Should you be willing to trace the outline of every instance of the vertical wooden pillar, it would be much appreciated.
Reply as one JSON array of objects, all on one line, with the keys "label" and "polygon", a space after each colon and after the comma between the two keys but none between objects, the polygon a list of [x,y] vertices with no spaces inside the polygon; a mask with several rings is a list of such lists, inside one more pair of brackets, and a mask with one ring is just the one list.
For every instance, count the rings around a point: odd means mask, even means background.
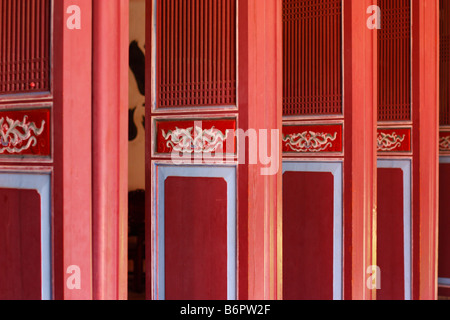
[{"label": "vertical wooden pillar", "polygon": [[375,299],[375,291],[370,289],[366,284],[368,277],[367,268],[372,265],[376,265],[376,243],[375,239],[376,221],[376,96],[377,89],[376,74],[376,52],[377,48],[376,39],[376,29],[369,29],[366,24],[369,16],[366,12],[368,7],[374,4],[374,1],[363,0],[359,1],[344,0],[344,112],[347,125],[345,133],[344,146],[345,150],[344,179],[344,299],[367,300]]},{"label": "vertical wooden pillar", "polygon": [[439,118],[438,114],[439,94],[439,2],[435,0],[413,0],[412,4],[413,18],[413,50],[413,73],[412,77],[413,99],[414,154],[413,161],[413,234],[413,299],[437,299],[437,261],[438,213],[438,175],[439,149],[438,144],[439,138]]},{"label": "vertical wooden pillar", "polygon": [[[54,197],[53,201],[54,211],[53,250],[54,272],[54,298],[67,300],[92,299],[92,242],[91,216],[92,206],[91,200],[92,166],[91,152],[92,148],[91,87],[92,53],[92,0],[74,0],[54,1],[54,120],[55,139],[54,144]],[[76,5],[80,8],[81,24],[81,29],[68,29],[67,20],[73,13],[67,13],[68,6]],[[67,281],[72,275],[79,278],[80,289],[67,286]],[[79,273],[67,273],[69,266],[78,266]]]},{"label": "vertical wooden pillar", "polygon": [[111,0],[107,1],[93,1],[93,195],[93,299],[127,299],[127,179],[128,143],[127,139],[128,113],[128,16],[129,4],[127,0]]},{"label": "vertical wooden pillar", "polygon": [[[238,1],[238,35],[239,41],[238,52],[238,99],[240,112],[239,127],[245,130],[253,129],[255,130],[266,129],[270,138],[270,130],[278,130],[281,136],[282,117],[282,2],[275,0],[249,0],[247,1]],[[281,172],[281,144],[279,154],[279,170],[277,174],[270,176],[261,175],[262,164],[240,164],[238,182],[240,240],[245,232],[241,229],[246,228],[248,243],[247,250],[240,250],[239,257],[240,270],[239,277],[239,299],[282,299],[281,234],[281,193],[282,189]],[[245,151],[248,160],[248,147]]]}]

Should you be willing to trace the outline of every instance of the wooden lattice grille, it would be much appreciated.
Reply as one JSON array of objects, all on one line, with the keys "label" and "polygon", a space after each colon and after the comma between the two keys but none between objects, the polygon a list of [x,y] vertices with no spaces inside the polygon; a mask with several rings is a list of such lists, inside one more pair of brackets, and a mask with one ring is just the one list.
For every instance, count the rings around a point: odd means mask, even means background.
[{"label": "wooden lattice grille", "polygon": [[50,74],[51,0],[0,0],[0,94],[28,93],[33,92],[44,92],[50,90]]},{"label": "wooden lattice grille", "polygon": [[379,66],[378,74],[379,80],[378,105],[379,103],[378,118],[379,121],[404,121],[411,120],[411,15],[410,0],[379,0],[379,5],[381,9],[381,29],[378,34]]},{"label": "wooden lattice grille", "polygon": [[157,2],[157,108],[196,106],[223,106],[236,104],[236,0],[166,0]]},{"label": "wooden lattice grille", "polygon": [[285,116],[300,115],[334,115],[342,113],[342,0],[283,0],[283,47],[284,51],[283,70],[284,74],[283,97],[283,110]]},{"label": "wooden lattice grille", "polygon": [[450,0],[441,0],[440,3],[440,124],[446,126],[450,126]]}]

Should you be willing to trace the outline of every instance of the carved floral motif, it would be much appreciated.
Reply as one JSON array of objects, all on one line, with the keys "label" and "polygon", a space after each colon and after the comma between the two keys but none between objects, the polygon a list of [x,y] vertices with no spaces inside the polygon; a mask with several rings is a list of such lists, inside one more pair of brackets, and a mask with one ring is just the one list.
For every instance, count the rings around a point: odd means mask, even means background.
[{"label": "carved floral motif", "polygon": [[189,153],[198,152],[211,153],[223,150],[223,146],[230,130],[226,130],[225,134],[214,127],[204,130],[196,125],[194,133],[194,127],[192,127],[185,129],[176,128],[174,131],[170,130],[166,133],[163,129],[162,134],[167,143],[167,147],[176,152]]},{"label": "carved floral motif", "polygon": [[311,131],[306,131],[302,133],[287,134],[283,137],[283,141],[292,151],[301,152],[321,152],[332,146],[334,142],[337,138],[338,133],[337,132],[333,135],[329,133],[318,133]]},{"label": "carved floral motif", "polygon": [[29,116],[24,116],[23,121],[13,120],[8,117],[4,117],[0,118],[0,154],[7,152],[14,154],[18,154],[37,145],[37,138],[43,133],[45,126],[45,121],[43,120],[39,129],[34,122],[30,123],[27,122]]},{"label": "carved floral motif", "polygon": [[378,132],[377,143],[377,147],[378,151],[392,151],[400,147],[405,139],[407,135],[400,136],[394,132],[390,134],[382,132]]},{"label": "carved floral motif", "polygon": [[448,136],[446,136],[440,137],[439,143],[440,151],[450,151],[450,135]]}]

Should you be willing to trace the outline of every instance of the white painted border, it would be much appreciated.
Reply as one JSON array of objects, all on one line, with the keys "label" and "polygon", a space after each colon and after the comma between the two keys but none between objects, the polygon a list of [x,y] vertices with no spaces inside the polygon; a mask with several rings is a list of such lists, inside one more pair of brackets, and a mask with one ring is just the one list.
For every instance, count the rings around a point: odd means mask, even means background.
[{"label": "white painted border", "polygon": [[404,211],[403,215],[404,235],[404,282],[405,300],[411,300],[411,240],[412,242],[411,233],[411,160],[378,160],[377,168],[395,168],[403,170],[403,184],[404,194],[403,199],[404,203],[403,205]]},{"label": "white painted border", "polygon": [[42,272],[41,276],[42,286],[42,300],[52,300],[52,270],[51,247],[51,174],[39,173],[26,173],[0,172],[0,188],[4,188],[28,190],[36,190],[39,194],[41,198],[41,254]]},{"label": "white painted border", "polygon": [[155,203],[155,216],[151,219],[155,221],[156,229],[152,229],[156,234],[151,237],[155,240],[153,244],[153,258],[155,262],[154,266],[153,275],[155,281],[155,285],[152,289],[157,300],[165,300],[165,240],[164,212],[165,182],[168,177],[195,177],[218,178],[224,178],[227,184],[227,296],[228,300],[236,300],[237,296],[237,285],[236,287],[237,275],[236,248],[237,248],[236,235],[236,167],[185,166],[181,166],[154,164],[157,178],[154,185],[158,186],[153,195],[157,200]]},{"label": "white painted border", "polygon": [[[438,284],[441,285],[450,285],[450,278],[438,278]],[[439,161],[442,164],[450,164],[450,156],[440,156]]]},{"label": "white painted border", "polygon": [[342,276],[342,267],[343,261],[342,248],[343,236],[342,238],[343,218],[343,166],[342,162],[291,162],[283,161],[283,174],[286,172],[327,172],[332,173],[334,180],[334,200],[333,209],[334,213],[333,234],[333,300],[342,300],[343,293]]}]

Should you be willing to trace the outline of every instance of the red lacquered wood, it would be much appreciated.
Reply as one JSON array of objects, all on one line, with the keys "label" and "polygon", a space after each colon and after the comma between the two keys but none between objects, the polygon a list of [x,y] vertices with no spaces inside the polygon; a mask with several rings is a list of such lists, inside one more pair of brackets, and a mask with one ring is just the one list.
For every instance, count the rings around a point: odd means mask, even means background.
[{"label": "red lacquered wood", "polygon": [[0,254],[1,258],[0,269],[0,300],[41,300],[41,272],[42,268],[41,261],[41,217],[40,196],[35,190],[0,189],[0,207],[2,208],[0,212]]},{"label": "red lacquered wood", "polygon": [[344,135],[344,148],[345,152],[344,167],[344,299],[375,299],[375,291],[367,288],[366,283],[368,275],[366,271],[369,266],[376,265],[376,242],[374,238],[376,231],[376,156],[377,82],[375,81],[378,68],[376,55],[377,49],[377,30],[371,30],[366,27],[368,17],[366,13],[369,6],[378,4],[377,2],[363,0],[359,1],[343,0],[344,22],[344,112],[346,124]]},{"label": "red lacquered wood", "polygon": [[[54,212],[53,247],[54,299],[92,299],[92,229],[91,225],[92,217],[92,156],[92,110],[91,106],[92,96],[92,0],[81,0],[73,1],[63,0],[54,2],[54,36],[55,40],[54,53],[54,125],[55,135],[54,178],[53,208]],[[81,11],[81,30],[68,30],[66,19],[70,16],[66,13],[68,6],[75,4],[79,6]],[[80,269],[81,290],[70,290],[66,285],[66,281],[70,275],[66,273],[68,267],[76,264]]]},{"label": "red lacquered wood", "polygon": [[[261,169],[267,166],[260,164],[256,165],[240,164],[238,168],[238,202],[239,268],[239,299],[282,299],[282,185],[281,164],[282,160],[280,155],[279,162],[279,172],[272,176],[261,176]],[[246,130],[250,128],[255,129],[278,130],[281,137],[282,123],[282,2],[274,0],[251,0],[247,1],[238,1],[238,41],[239,49],[238,57],[239,65],[238,76],[239,128]],[[281,144],[278,149],[281,156]],[[248,150],[244,150],[245,154],[248,155]]]},{"label": "red lacquered wood", "polygon": [[378,171],[378,204],[377,227],[377,260],[381,273],[381,289],[377,291],[377,300],[403,300],[405,296],[404,283],[404,225],[403,172],[401,169],[381,168]]},{"label": "red lacquered wood", "polygon": [[437,299],[437,269],[438,207],[438,136],[439,116],[438,112],[439,96],[439,46],[437,42],[439,38],[439,5],[437,0],[412,0],[412,45],[412,86],[413,124],[414,128],[413,139],[413,220],[412,232],[413,238],[412,251],[413,263],[412,267],[413,279],[413,299]]},{"label": "red lacquered wood", "polygon": [[125,0],[93,1],[93,146],[93,291],[94,299],[104,299],[111,300],[127,298],[127,278],[128,274],[127,245],[128,223],[127,217],[128,167],[128,143],[127,139],[128,111],[128,13],[129,2]]},{"label": "red lacquered wood", "polygon": [[333,207],[334,180],[332,173],[286,172],[283,176],[283,296],[284,300],[333,300],[333,216],[334,212]]},{"label": "red lacquered wood", "polygon": [[210,178],[192,178],[170,177],[165,181],[165,291],[167,300],[227,300],[227,185],[224,179]]}]

